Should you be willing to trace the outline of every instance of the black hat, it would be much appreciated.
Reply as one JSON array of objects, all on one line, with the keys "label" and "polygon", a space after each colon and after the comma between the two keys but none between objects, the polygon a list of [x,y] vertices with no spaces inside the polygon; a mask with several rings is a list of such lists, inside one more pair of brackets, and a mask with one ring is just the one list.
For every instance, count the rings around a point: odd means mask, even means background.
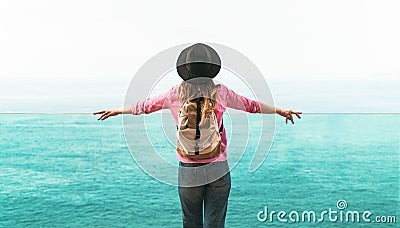
[{"label": "black hat", "polygon": [[[193,83],[199,83],[204,82],[204,78],[205,79],[211,79],[215,77],[219,73],[221,66],[221,60],[217,52],[211,47],[207,45],[201,43],[197,43],[184,49],[180,54],[177,60],[176,66],[179,76],[184,80]],[[203,79],[203,80],[189,80],[195,78]]]}]

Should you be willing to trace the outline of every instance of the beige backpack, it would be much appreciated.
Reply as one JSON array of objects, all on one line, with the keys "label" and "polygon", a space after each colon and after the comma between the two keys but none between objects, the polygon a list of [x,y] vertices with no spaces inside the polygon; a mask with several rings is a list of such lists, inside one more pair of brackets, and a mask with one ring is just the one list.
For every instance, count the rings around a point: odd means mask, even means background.
[{"label": "beige backpack", "polygon": [[192,159],[205,159],[214,157],[220,153],[221,149],[221,137],[220,133],[222,132],[223,124],[219,130],[217,119],[215,113],[213,112],[204,120],[204,124],[199,126],[201,119],[201,106],[204,101],[203,97],[199,97],[182,104],[178,112],[177,141],[177,151],[184,157]]}]

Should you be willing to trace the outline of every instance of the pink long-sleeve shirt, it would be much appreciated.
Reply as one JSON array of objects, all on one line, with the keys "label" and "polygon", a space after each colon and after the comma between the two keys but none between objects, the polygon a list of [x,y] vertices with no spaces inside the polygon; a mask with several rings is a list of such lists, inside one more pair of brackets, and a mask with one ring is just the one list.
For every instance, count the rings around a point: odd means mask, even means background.
[{"label": "pink long-sleeve shirt", "polygon": [[[216,95],[217,104],[214,110],[218,123],[220,129],[222,123],[223,115],[227,107],[252,113],[260,113],[261,111],[260,103],[258,101],[252,100],[238,94],[224,85],[222,84],[217,84],[218,88]],[[163,109],[169,109],[175,121],[176,125],[178,125],[178,112],[180,105],[178,88],[180,84],[177,84],[167,91],[161,94],[136,103],[135,105],[131,106],[132,113],[133,115],[148,114]],[[186,163],[206,163],[218,161],[226,161],[228,153],[227,146],[227,140],[225,128],[224,126],[221,135],[221,153],[213,158],[205,159],[190,159],[184,157],[177,152],[176,153],[179,160]]]}]

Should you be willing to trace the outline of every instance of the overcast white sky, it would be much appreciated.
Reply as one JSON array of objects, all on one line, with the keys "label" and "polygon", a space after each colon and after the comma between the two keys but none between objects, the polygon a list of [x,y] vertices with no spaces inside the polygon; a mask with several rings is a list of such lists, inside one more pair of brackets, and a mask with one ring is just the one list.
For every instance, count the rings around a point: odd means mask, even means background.
[{"label": "overcast white sky", "polygon": [[238,50],[255,63],[267,79],[273,94],[276,106],[307,112],[400,112],[399,92],[400,78],[400,31],[398,27],[400,20],[400,1],[337,1],[171,1],[99,1],[76,0],[62,1],[9,1],[1,0],[0,8],[0,112],[89,112],[123,105],[125,93],[134,74],[144,62],[161,51],[178,44],[194,42],[209,42],[222,44]]}]

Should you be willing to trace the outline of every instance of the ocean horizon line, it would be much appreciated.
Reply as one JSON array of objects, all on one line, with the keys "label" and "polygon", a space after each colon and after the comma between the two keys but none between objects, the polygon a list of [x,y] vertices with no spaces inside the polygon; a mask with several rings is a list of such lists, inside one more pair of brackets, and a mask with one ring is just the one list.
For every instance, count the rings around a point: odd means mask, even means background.
[{"label": "ocean horizon line", "polygon": [[[400,114],[400,113],[396,112],[302,112],[302,114]],[[0,114],[89,114],[93,115],[93,112],[0,112]],[[231,115],[239,114],[241,113],[230,113]],[[153,113],[156,114],[163,114],[160,112],[158,113]]]}]

